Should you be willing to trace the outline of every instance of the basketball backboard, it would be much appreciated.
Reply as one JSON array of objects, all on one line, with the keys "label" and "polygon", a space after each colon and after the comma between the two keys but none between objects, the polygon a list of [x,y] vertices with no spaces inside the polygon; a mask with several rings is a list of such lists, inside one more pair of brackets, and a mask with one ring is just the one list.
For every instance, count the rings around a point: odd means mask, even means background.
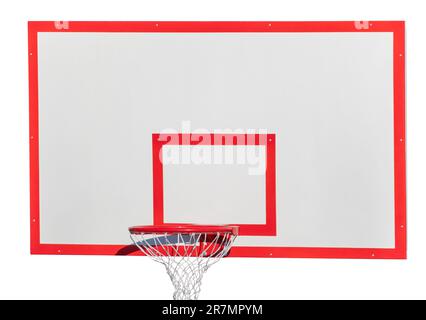
[{"label": "basketball backboard", "polygon": [[405,167],[405,54],[403,22],[29,22],[31,200],[31,251],[35,254],[140,254],[130,249],[128,226],[171,223],[232,224],[241,227],[230,256],[245,257],[340,258],[406,258]]}]

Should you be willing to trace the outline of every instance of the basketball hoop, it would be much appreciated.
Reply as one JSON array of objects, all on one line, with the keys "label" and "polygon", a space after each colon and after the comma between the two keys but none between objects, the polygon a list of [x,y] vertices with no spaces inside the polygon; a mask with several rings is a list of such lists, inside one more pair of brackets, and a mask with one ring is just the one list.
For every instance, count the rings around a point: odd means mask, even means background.
[{"label": "basketball hoop", "polygon": [[202,277],[209,267],[228,255],[234,241],[238,234],[238,227],[225,225],[224,226],[202,225],[178,224],[180,225],[167,224],[159,226],[138,226],[129,228],[131,238],[137,247],[147,256],[149,256],[154,260],[163,264],[166,268],[167,272],[171,279],[175,289],[173,296],[175,300],[197,300],[200,292]]}]

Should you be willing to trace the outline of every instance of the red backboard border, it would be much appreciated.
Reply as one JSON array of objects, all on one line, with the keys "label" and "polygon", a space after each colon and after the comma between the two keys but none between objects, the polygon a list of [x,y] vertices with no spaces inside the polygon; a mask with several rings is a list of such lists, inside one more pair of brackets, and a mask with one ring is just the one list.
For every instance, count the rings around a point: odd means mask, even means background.
[{"label": "red backboard border", "polygon": [[[331,22],[279,22],[275,21],[237,22],[172,22],[160,21],[138,22],[100,22],[74,21],[68,22],[38,21],[28,23],[29,87],[29,122],[30,180],[31,254],[104,255],[114,255],[125,249],[128,245],[84,245],[46,244],[40,243],[39,162],[38,98],[38,50],[37,45],[39,32],[388,32],[393,33],[394,87],[394,159],[395,223],[395,248],[388,249],[378,248],[310,248],[276,247],[234,247],[231,253],[230,257],[271,257],[294,258],[340,258],[363,259],[406,259],[407,255],[406,181],[406,140],[405,117],[406,100],[405,85],[405,21],[377,21],[361,22],[357,21]],[[132,255],[141,253],[135,251]]]}]

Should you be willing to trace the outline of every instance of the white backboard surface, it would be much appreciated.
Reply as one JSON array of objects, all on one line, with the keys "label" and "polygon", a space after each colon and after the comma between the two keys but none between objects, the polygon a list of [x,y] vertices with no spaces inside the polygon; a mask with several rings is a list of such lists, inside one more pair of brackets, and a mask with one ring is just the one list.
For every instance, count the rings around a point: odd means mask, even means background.
[{"label": "white backboard surface", "polygon": [[[37,32],[39,189],[39,245],[79,245],[96,247],[130,245],[127,227],[154,223],[153,133],[250,132],[272,134],[275,146],[275,235],[241,235],[234,244],[237,248],[396,249],[397,245],[395,211],[395,121],[394,32],[159,32]],[[204,157],[216,148],[244,154],[240,163],[207,163],[204,158],[191,158],[189,163],[163,164],[163,197],[165,222],[188,222],[208,224],[266,224],[267,205],[265,169],[254,175],[252,170],[266,165],[269,146],[252,146],[258,157],[247,159],[247,146],[204,146],[194,152]],[[164,146],[162,152],[180,151],[184,146]],[[245,249],[243,256],[251,256]]]}]

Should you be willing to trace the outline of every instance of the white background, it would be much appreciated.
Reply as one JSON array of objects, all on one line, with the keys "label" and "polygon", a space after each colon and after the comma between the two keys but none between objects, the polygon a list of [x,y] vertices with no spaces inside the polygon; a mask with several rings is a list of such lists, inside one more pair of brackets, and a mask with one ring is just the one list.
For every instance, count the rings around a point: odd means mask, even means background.
[{"label": "white background", "polygon": [[209,270],[204,279],[201,299],[251,299],[408,298],[426,298],[426,209],[424,192],[426,153],[425,143],[426,129],[424,122],[426,114],[426,99],[424,85],[426,46],[424,39],[426,28],[420,2],[384,1],[261,1],[195,1],[114,1],[102,0],[89,2],[76,0],[71,2],[59,1],[26,1],[2,2],[0,9],[1,48],[0,53],[0,289],[0,298],[158,299],[171,297],[172,287],[164,269],[152,261],[139,257],[84,257],[62,256],[29,256],[29,195],[27,24],[27,20],[283,20],[407,20],[407,144],[407,169],[409,256],[407,261],[247,259],[226,259]]}]

